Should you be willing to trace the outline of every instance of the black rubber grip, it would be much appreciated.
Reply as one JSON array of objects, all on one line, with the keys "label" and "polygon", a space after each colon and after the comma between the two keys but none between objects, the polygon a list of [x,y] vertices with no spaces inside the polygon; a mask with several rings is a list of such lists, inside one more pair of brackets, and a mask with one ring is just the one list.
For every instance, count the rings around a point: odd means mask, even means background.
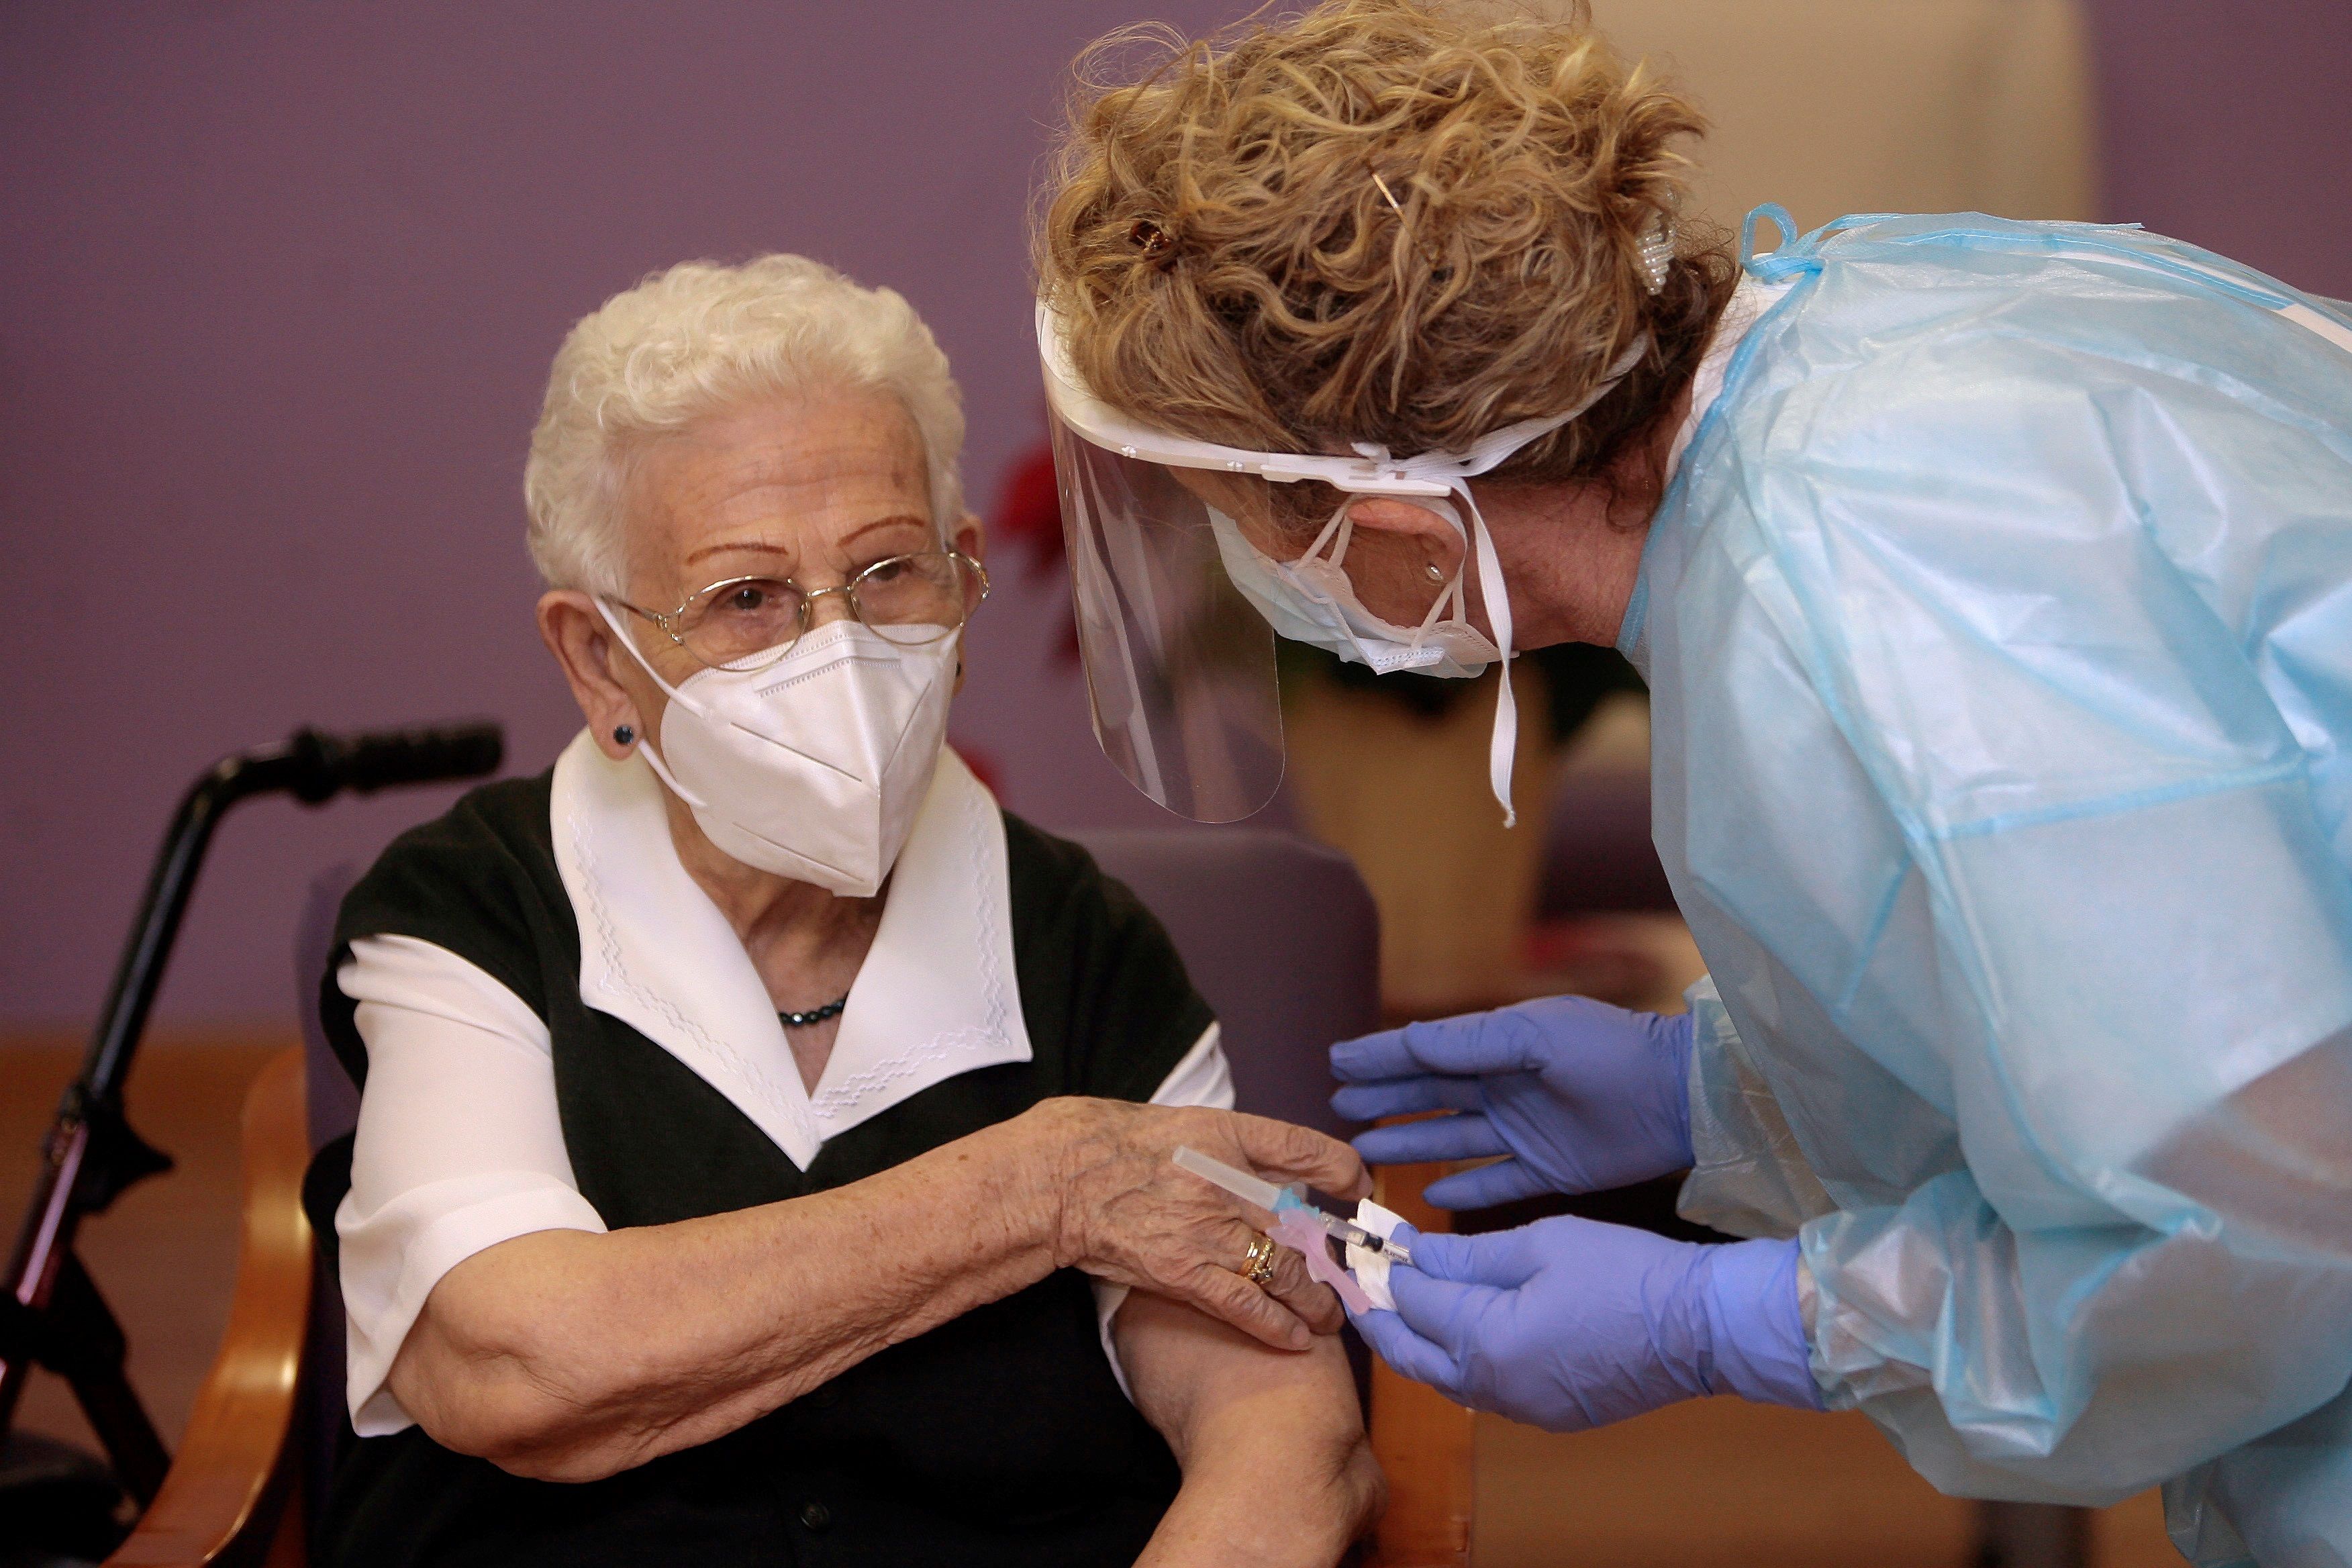
[{"label": "black rubber grip", "polygon": [[364,793],[388,787],[425,784],[481,777],[496,771],[503,759],[503,731],[498,723],[487,721],[337,736],[306,729],[294,735],[289,750],[299,770],[293,793],[306,801],[319,803],[344,790]]}]

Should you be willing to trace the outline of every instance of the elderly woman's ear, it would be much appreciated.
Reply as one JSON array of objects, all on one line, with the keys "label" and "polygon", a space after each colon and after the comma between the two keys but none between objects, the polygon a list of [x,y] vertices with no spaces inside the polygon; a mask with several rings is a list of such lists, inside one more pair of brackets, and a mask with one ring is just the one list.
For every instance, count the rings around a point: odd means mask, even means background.
[{"label": "elderly woman's ear", "polygon": [[625,758],[658,717],[658,692],[626,654],[614,646],[614,634],[586,593],[556,589],[541,595],[535,616],[542,639],[558,662],[586,720],[592,738],[609,758]]},{"label": "elderly woman's ear", "polygon": [[[982,520],[975,514],[965,513],[949,537],[952,547],[974,563],[985,566],[985,531]],[[971,583],[966,587],[966,617],[971,617],[986,592],[982,580]],[[960,696],[967,676],[967,668],[964,645],[959,643],[953,692]]]},{"label": "elderly woman's ear", "polygon": [[[949,536],[950,545],[975,563],[985,566],[985,530],[982,518],[967,512],[956,524]],[[985,590],[980,584],[972,584],[968,590],[967,617],[975,609]]]}]

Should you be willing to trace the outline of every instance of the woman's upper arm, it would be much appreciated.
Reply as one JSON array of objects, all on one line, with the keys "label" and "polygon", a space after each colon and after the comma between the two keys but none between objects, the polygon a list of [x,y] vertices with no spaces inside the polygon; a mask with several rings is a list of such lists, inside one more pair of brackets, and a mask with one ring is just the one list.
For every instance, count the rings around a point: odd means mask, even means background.
[{"label": "woman's upper arm", "polygon": [[552,1228],[602,1232],[604,1224],[577,1188],[562,1134],[546,1026],[512,992],[455,952],[410,937],[379,936],[357,940],[336,981],[356,1005],[355,1022],[368,1050],[368,1073],[354,1145],[352,1187],[337,1213],[342,1288],[349,1325],[349,1400],[356,1428],[364,1436],[398,1431],[412,1420],[386,1386],[394,1363],[439,1279],[463,1260],[517,1236]]},{"label": "woman's upper arm", "polygon": [[[1201,1106],[1222,1110],[1234,1110],[1236,1098],[1229,1065],[1222,1047],[1220,1025],[1213,1021],[1168,1074],[1150,1100],[1152,1104],[1169,1106]],[[1129,1290],[1127,1286],[1097,1279],[1089,1281],[1095,1300],[1098,1334],[1115,1377],[1125,1391],[1129,1386],[1114,1324]]]},{"label": "woman's upper arm", "polygon": [[1364,1433],[1361,1411],[1342,1342],[1337,1335],[1317,1336],[1308,1351],[1295,1352],[1273,1349],[1185,1304],[1138,1292],[1129,1297],[1118,1312],[1112,1331],[1131,1395],[1140,1412],[1161,1433],[1189,1471],[1196,1463],[1195,1445],[1205,1440],[1227,1447],[1265,1444],[1265,1452],[1345,1455]]}]

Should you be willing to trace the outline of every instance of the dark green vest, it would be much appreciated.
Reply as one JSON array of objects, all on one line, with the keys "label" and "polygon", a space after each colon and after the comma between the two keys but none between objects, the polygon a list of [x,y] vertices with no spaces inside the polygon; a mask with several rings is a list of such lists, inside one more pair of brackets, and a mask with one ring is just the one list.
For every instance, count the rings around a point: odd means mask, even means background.
[{"label": "dark green vest", "polygon": [[[352,1443],[335,1479],[323,1530],[330,1564],[942,1564],[1035,1567],[1131,1563],[1175,1494],[1179,1475],[1166,1446],[1121,1394],[1103,1356],[1086,1277],[1069,1269],[859,1363],[817,1390],[727,1436],[592,1484],[529,1481],[436,1445],[420,1428]],[[436,943],[474,963],[521,997],[549,1026],[562,1126],[580,1189],[610,1227],[656,1225],[776,1202],[852,1183],[1061,1094],[1147,1100],[1211,1022],[1162,929],[1124,887],[1102,875],[1084,850],[1006,816],[1013,948],[1032,1061],[986,1067],[939,1083],[831,1140],[804,1173],[719,1092],[633,1027],[579,1001],[579,932],[550,839],[550,773],[476,789],[445,816],[398,838],[345,900],[321,996],[328,1037],[362,1085],[366,1053],[333,974],[358,937],[397,933]],[[321,1152],[308,1198],[322,1240],[332,1246],[331,1210],[348,1186],[349,1142]],[[859,1268],[859,1259],[810,1257],[807,1268]]]}]

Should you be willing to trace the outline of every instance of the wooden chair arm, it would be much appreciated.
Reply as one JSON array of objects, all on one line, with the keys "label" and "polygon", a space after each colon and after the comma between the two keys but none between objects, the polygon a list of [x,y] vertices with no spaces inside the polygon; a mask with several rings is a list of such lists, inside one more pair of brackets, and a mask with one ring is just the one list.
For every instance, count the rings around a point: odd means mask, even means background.
[{"label": "wooden chair arm", "polygon": [[[1373,1358],[1370,1441],[1389,1484],[1389,1504],[1375,1534],[1366,1568],[1465,1568],[1469,1559],[1474,1475],[1472,1413],[1428,1387],[1402,1376]],[[1423,1231],[1451,1231],[1451,1215],[1430,1205],[1420,1196],[1423,1188],[1450,1167],[1430,1164],[1382,1167],[1377,1173],[1374,1199]]]},{"label": "wooden chair arm", "polygon": [[222,1345],[199,1393],[183,1442],[157,1498],[108,1563],[124,1568],[151,1568],[256,1561],[276,1542],[293,1462],[290,1447],[308,1327],[312,1274],[312,1235],[299,1199],[309,1156],[302,1053],[297,1047],[271,1058],[249,1090],[242,1118],[243,1220],[236,1289]]}]

